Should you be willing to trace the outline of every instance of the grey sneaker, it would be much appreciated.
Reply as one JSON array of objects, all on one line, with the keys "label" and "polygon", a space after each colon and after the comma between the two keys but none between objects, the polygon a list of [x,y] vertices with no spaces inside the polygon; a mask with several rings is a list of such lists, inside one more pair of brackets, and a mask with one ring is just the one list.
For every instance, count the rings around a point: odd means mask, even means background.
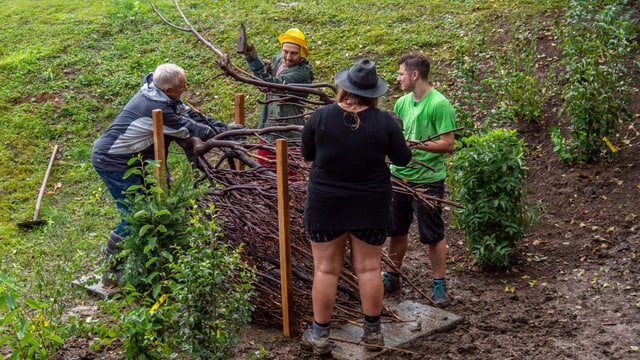
[{"label": "grey sneaker", "polygon": [[380,321],[373,323],[369,323],[365,321],[363,325],[363,335],[361,339],[362,342],[368,345],[376,345],[374,346],[366,346],[364,350],[371,351],[381,351],[383,346],[385,345],[384,341],[384,337],[381,329],[381,325]]},{"label": "grey sneaker", "polygon": [[302,340],[301,345],[302,349],[307,351],[311,351],[317,355],[325,355],[331,353],[331,345],[329,341],[330,331],[330,327],[325,328],[318,326],[314,321],[312,328],[305,330]]},{"label": "grey sneaker", "polygon": [[450,301],[449,297],[446,290],[446,284],[444,280],[434,280],[432,286],[432,298],[434,302],[438,305],[447,305]]},{"label": "grey sneaker", "polygon": [[395,275],[388,272],[383,272],[382,275],[384,290],[385,293],[392,293],[398,291],[400,288],[400,277],[399,275]]}]

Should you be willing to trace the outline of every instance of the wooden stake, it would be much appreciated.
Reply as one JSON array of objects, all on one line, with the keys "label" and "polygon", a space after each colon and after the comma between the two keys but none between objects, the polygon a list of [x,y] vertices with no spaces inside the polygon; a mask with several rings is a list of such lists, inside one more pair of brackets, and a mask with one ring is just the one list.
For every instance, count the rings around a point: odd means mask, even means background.
[{"label": "wooden stake", "polygon": [[[244,94],[239,93],[235,95],[235,118],[234,120],[236,124],[245,125],[245,101]],[[238,159],[235,160],[236,170],[243,170],[244,166],[242,162]]]},{"label": "wooden stake", "polygon": [[276,158],[277,180],[279,244],[281,283],[282,308],[283,316],[283,333],[285,337],[289,337],[297,335],[297,330],[294,308],[292,286],[291,246],[290,235],[290,223],[289,202],[288,179],[288,164],[287,139],[278,139],[276,142]]},{"label": "wooden stake", "polygon": [[160,166],[156,168],[156,176],[158,180],[158,184],[160,188],[164,189],[166,180],[165,174],[166,166],[166,160],[164,136],[163,123],[163,119],[162,110],[158,109],[152,110],[153,132],[153,138],[154,146],[155,160],[159,162]]}]

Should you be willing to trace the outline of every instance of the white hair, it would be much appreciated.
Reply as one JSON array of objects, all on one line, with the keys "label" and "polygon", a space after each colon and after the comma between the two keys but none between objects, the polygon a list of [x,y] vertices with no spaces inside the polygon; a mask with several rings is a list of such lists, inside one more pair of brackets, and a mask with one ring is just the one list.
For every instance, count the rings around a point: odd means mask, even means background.
[{"label": "white hair", "polygon": [[176,87],[180,85],[179,76],[186,77],[185,72],[182,68],[177,65],[169,63],[158,65],[153,74],[153,82],[157,88],[162,89],[166,89],[172,87]]}]

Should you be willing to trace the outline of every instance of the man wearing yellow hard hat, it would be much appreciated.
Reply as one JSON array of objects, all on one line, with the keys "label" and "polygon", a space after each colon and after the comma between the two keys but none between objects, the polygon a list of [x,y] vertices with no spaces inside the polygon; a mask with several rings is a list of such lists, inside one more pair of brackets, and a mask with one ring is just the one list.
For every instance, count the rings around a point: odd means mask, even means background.
[{"label": "man wearing yellow hard hat", "polygon": [[[309,51],[305,37],[302,31],[297,28],[291,28],[277,37],[281,47],[281,51],[273,56],[269,62],[263,61],[258,55],[254,44],[248,44],[243,53],[248,66],[254,75],[265,81],[281,84],[310,84],[314,78],[311,65],[307,59]],[[303,115],[304,104],[296,100],[296,97],[307,97],[308,94],[282,92],[278,93],[270,92],[265,95],[265,104],[262,109],[259,119],[258,128],[277,126],[284,126],[292,124],[304,125],[304,119]],[[271,136],[284,136],[290,138],[300,138],[300,132],[289,132]],[[259,150],[258,155],[268,158],[275,158],[275,154],[267,151]],[[267,140],[275,140],[267,135]]]}]

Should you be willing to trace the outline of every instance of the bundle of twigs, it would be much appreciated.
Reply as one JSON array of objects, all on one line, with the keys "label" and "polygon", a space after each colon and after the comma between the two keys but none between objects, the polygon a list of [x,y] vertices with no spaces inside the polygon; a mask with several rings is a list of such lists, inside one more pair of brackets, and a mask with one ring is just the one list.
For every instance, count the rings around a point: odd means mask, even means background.
[{"label": "bundle of twigs", "polygon": [[[244,260],[251,266],[255,267],[257,275],[254,321],[277,327],[282,327],[279,240],[276,173],[274,164],[240,170],[233,170],[210,167],[205,170],[211,188],[201,200],[204,204],[214,204],[217,211],[216,216],[221,222],[220,227],[224,235],[224,240],[235,246],[243,245]],[[311,291],[313,272],[313,260],[309,243],[302,225],[302,218],[310,164],[304,161],[296,148],[298,144],[290,142],[291,148],[288,158],[289,171],[296,173],[296,181],[289,182],[289,198],[291,257],[293,285],[294,313],[301,327],[312,320]],[[356,277],[350,270],[347,258],[340,282],[335,314],[335,321],[354,321],[361,318],[358,290]],[[273,144],[254,144],[253,147],[268,147]],[[214,163],[215,159],[205,159],[208,164]],[[385,314],[392,314],[385,308]]]}]

